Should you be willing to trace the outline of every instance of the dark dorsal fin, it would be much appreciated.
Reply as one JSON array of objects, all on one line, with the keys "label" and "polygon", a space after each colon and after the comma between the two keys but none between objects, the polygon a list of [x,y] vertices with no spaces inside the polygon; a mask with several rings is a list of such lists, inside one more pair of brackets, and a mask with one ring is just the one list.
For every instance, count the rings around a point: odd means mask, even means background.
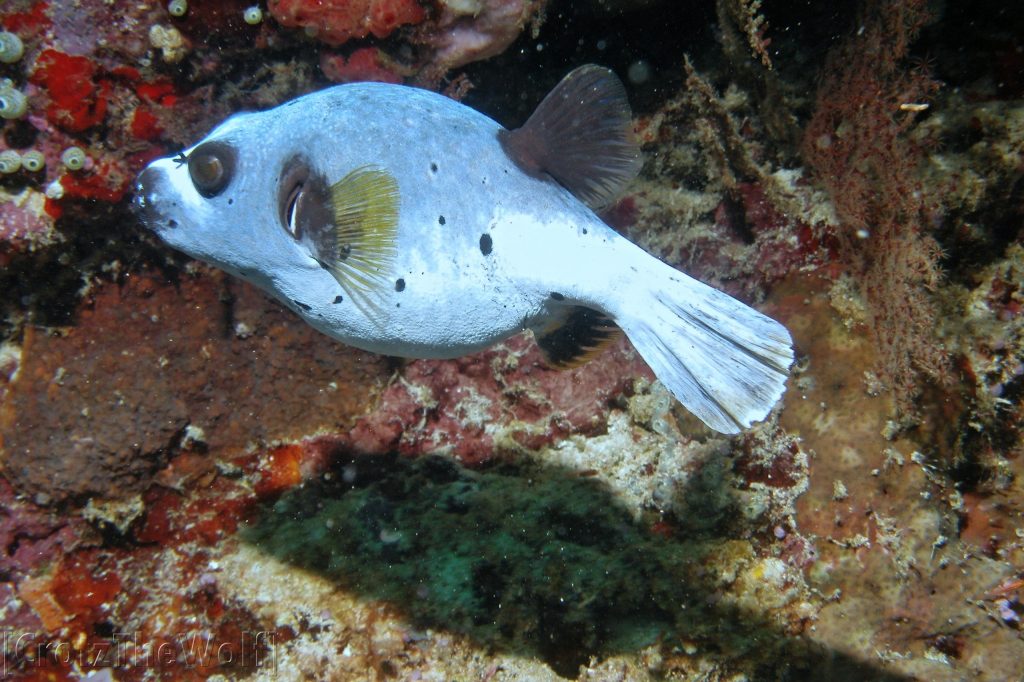
[{"label": "dark dorsal fin", "polygon": [[592,309],[581,306],[566,307],[566,314],[544,328],[534,330],[536,339],[546,362],[553,367],[564,369],[576,367],[585,363],[605,349],[621,332],[610,318]]},{"label": "dark dorsal fin", "polygon": [[608,69],[593,65],[584,65],[573,70],[548,94],[525,124],[520,129],[499,132],[499,139],[507,154],[525,171],[531,173],[546,172],[594,210],[604,207],[639,173],[642,163],[639,147],[634,140],[630,107],[621,81]]}]

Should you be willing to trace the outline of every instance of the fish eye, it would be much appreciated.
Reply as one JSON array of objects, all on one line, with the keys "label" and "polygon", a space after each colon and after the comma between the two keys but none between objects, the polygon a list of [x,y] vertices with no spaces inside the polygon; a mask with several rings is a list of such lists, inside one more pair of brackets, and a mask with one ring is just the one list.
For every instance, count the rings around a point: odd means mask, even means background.
[{"label": "fish eye", "polygon": [[219,194],[229,183],[234,173],[236,156],[235,151],[230,145],[220,142],[211,142],[200,145],[189,154],[187,160],[189,176],[198,193],[204,197],[211,198]]}]

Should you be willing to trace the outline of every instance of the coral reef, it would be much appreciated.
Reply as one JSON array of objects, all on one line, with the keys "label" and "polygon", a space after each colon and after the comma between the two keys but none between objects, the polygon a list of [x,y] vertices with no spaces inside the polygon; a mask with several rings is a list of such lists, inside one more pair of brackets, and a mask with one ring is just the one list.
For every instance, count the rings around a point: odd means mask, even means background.
[{"label": "coral reef", "polygon": [[[905,0],[866,0],[844,7],[741,0],[694,3],[647,0],[551,4],[536,0],[285,0],[176,3],[92,0],[10,0],[0,9],[0,501],[0,664],[11,679],[304,679],[375,680],[1005,679],[1024,657],[1024,428],[1024,251],[1021,247],[1024,117],[1019,13]],[[609,62],[628,77],[646,162],[642,175],[604,215],[608,223],[665,260],[754,304],[792,330],[799,356],[784,402],[766,422],[733,439],[711,434],[674,402],[623,338],[583,367],[561,372],[545,366],[529,334],[460,359],[400,361],[361,353],[324,338],[242,282],[170,253],[138,231],[125,207],[133,176],[149,159],[182,148],[235,110],[267,107],[332,82],[368,79],[442,87],[511,125],[572,63]]]}]

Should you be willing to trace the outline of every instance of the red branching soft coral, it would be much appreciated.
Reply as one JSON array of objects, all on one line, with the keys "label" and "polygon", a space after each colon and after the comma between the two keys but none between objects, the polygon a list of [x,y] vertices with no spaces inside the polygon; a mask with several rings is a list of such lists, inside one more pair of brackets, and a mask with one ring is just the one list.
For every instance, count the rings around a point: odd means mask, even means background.
[{"label": "red branching soft coral", "polygon": [[269,0],[268,8],[273,17],[281,24],[288,27],[303,28],[315,35],[319,40],[330,45],[340,45],[353,38],[363,38],[372,33],[376,38],[384,38],[400,26],[421,23],[426,17],[426,13],[416,0]]},{"label": "red branching soft coral", "polygon": [[859,24],[862,28],[831,54],[825,66],[814,115],[805,132],[802,155],[831,196],[842,227],[837,237],[843,254],[860,279],[871,312],[873,332],[882,357],[883,370],[891,384],[901,409],[908,410],[916,394],[919,371],[936,380],[945,376],[948,358],[935,335],[936,310],[929,292],[939,283],[939,246],[926,232],[926,211],[918,173],[921,151],[905,135],[936,85],[925,70],[910,68],[907,58],[910,44],[926,20],[925,0],[867,0]]}]

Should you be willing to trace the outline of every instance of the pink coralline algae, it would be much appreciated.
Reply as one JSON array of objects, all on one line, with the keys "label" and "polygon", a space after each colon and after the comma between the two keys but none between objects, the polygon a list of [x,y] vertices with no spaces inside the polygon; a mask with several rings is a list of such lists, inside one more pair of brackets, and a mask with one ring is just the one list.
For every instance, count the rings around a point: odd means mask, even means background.
[{"label": "pink coralline algae", "polygon": [[86,527],[80,519],[63,516],[49,509],[41,508],[18,497],[14,489],[4,478],[0,477],[0,560],[0,573],[19,577],[37,570],[50,561],[56,555],[73,549],[82,542],[81,537]]},{"label": "pink coralline algae", "polygon": [[44,210],[45,201],[41,194],[25,189],[17,194],[5,197],[0,190],[0,243],[16,243],[29,248],[40,246],[56,239],[56,235],[53,230],[53,222]]},{"label": "pink coralline algae", "polygon": [[348,446],[357,451],[375,453],[393,450],[409,456],[446,451],[468,464],[476,464],[510,451],[533,450],[574,433],[585,434],[601,433],[607,426],[607,414],[617,397],[629,392],[635,377],[651,378],[648,368],[624,340],[603,353],[600,360],[566,372],[545,367],[535,343],[523,334],[487,351],[452,361],[420,360],[406,365],[401,378],[386,389],[376,410],[360,421],[350,433]]}]

